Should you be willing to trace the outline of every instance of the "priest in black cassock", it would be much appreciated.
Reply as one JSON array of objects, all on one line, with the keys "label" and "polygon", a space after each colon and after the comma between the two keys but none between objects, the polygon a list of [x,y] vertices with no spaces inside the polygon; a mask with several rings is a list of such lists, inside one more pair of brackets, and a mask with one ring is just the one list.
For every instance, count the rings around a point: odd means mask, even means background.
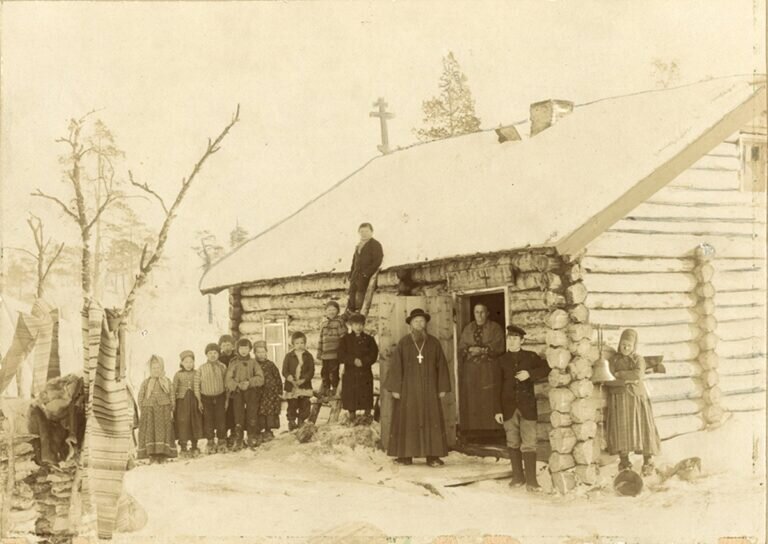
[{"label": "priest in black cassock", "polygon": [[398,464],[411,465],[413,457],[426,457],[428,466],[437,467],[445,463],[439,458],[447,455],[448,447],[441,400],[450,390],[449,368],[439,339],[426,333],[426,326],[431,316],[422,309],[414,309],[406,320],[412,331],[400,340],[393,354],[392,362],[383,387],[391,392],[394,399],[393,413],[388,446],[388,455],[395,457]]}]

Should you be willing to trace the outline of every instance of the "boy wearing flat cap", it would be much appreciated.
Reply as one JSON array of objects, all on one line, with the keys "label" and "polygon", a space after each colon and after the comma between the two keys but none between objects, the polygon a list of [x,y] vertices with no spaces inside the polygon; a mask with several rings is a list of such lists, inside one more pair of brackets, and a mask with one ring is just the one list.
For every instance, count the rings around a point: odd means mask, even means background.
[{"label": "boy wearing flat cap", "polygon": [[507,327],[506,345],[508,351],[495,360],[494,398],[495,408],[495,421],[504,426],[513,474],[510,488],[525,485],[529,491],[538,491],[540,487],[536,479],[537,408],[534,390],[534,382],[546,378],[550,370],[546,361],[533,352],[521,349],[525,331],[519,327],[511,325]]},{"label": "boy wearing flat cap", "polygon": [[[202,365],[195,376],[194,390],[199,390],[203,409],[203,430],[207,443],[207,450],[208,454],[226,451],[226,435],[225,408],[226,399],[225,390],[225,377],[227,370],[226,366],[219,361],[220,350],[217,343],[209,343],[205,349],[207,362]],[[216,437],[218,443],[214,443],[214,436]]]}]

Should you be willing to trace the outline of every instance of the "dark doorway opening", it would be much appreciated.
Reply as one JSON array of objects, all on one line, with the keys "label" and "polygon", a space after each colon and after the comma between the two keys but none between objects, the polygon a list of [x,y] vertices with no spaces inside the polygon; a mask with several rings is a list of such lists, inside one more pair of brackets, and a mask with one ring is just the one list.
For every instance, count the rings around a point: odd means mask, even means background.
[{"label": "dark doorway opening", "polygon": [[[458,436],[459,442],[463,444],[504,445],[505,439],[503,428],[492,420],[492,415],[483,418],[484,424],[478,425],[477,411],[470,417],[468,413],[474,403],[470,400],[488,396],[490,392],[486,388],[478,389],[476,380],[469,380],[466,373],[472,370],[464,366],[465,362],[461,358],[461,354],[457,354],[458,358],[457,376],[460,402],[459,401]],[[474,308],[481,303],[489,310],[489,320],[496,322],[505,330],[507,320],[506,315],[505,291],[499,291],[470,294],[459,297],[459,335],[474,319]]]}]

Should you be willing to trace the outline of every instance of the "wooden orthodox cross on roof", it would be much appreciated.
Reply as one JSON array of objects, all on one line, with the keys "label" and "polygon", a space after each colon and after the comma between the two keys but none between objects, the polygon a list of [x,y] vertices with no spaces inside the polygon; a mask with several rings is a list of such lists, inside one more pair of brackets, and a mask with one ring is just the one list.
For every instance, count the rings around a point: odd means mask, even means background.
[{"label": "wooden orthodox cross on roof", "polygon": [[369,113],[369,117],[376,117],[380,119],[381,138],[382,144],[376,147],[384,154],[387,154],[391,152],[389,147],[388,136],[387,120],[395,117],[394,113],[385,111],[388,105],[385,101],[383,97],[381,97],[372,105],[379,110]]}]

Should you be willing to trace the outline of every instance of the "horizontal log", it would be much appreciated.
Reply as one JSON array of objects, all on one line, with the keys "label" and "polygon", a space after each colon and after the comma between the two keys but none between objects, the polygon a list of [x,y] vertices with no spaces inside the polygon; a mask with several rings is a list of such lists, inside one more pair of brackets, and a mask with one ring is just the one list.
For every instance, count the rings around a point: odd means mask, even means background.
[{"label": "horizontal log", "polygon": [[656,417],[656,425],[662,441],[677,436],[703,430],[706,424],[702,415],[694,414],[696,415],[688,415],[661,417]]},{"label": "horizontal log", "polygon": [[724,375],[720,376],[719,386],[725,396],[736,394],[756,392],[759,391],[765,391],[765,372],[760,374],[740,375],[732,376]]},{"label": "horizontal log", "polygon": [[593,255],[635,256],[651,253],[655,256],[676,258],[692,256],[694,248],[700,244],[707,243],[714,246],[719,256],[731,258],[765,258],[765,241],[748,237],[693,233],[682,231],[676,234],[606,231],[589,244],[589,252]]},{"label": "horizontal log", "polygon": [[548,309],[550,306],[548,302],[545,298],[545,291],[535,290],[527,291],[511,291],[508,300],[509,309],[511,313],[531,311],[539,311]]},{"label": "horizontal log", "polygon": [[653,413],[655,417],[662,417],[666,416],[699,414],[703,409],[706,402],[702,399],[681,399],[683,400],[665,401],[657,401],[652,403]]},{"label": "horizontal log", "polygon": [[721,289],[716,294],[716,306],[730,306],[758,304],[763,305],[766,297],[765,298],[766,293],[756,290],[735,290],[737,291]]},{"label": "horizontal log", "polygon": [[599,292],[604,293],[627,293],[631,294],[652,293],[689,293],[697,286],[697,279],[690,273],[681,272],[677,273],[627,273],[623,274],[605,273],[589,273],[586,278],[591,293]]},{"label": "horizontal log", "polygon": [[[743,319],[753,319],[766,320],[766,310],[765,306],[759,305],[735,306],[721,306],[719,296],[715,308],[715,314],[718,322],[725,322]],[[728,303],[727,297],[722,302]]]},{"label": "horizontal log", "polygon": [[593,291],[589,293],[589,300],[588,304],[591,310],[600,309],[645,309],[668,308],[686,308],[693,307],[697,301],[696,297],[690,293],[644,293],[640,294],[628,293],[605,293]]},{"label": "horizontal log", "polygon": [[580,281],[568,286],[565,293],[567,303],[570,305],[576,305],[584,303],[588,295],[588,290],[584,283]]},{"label": "horizontal log", "polygon": [[738,141],[739,135],[736,133],[726,141],[720,143],[713,149],[708,152],[707,156],[723,156],[740,158],[740,149]]},{"label": "horizontal log", "polygon": [[716,333],[723,340],[735,340],[761,336],[765,336],[765,330],[766,324],[764,319],[747,319],[741,320],[719,322]]},{"label": "horizontal log", "polygon": [[721,399],[721,406],[725,409],[732,412],[766,410],[766,396],[764,390],[759,392],[731,395],[724,395]]},{"label": "horizontal log", "polygon": [[655,273],[684,272],[692,272],[695,262],[692,258],[666,258],[644,257],[633,258],[625,257],[596,256],[588,255],[581,262],[588,278],[592,273],[619,274]]},{"label": "horizontal log", "polygon": [[764,270],[760,269],[752,270],[748,269],[739,271],[717,271],[714,277],[713,283],[718,293],[719,292],[734,290],[753,290],[762,292],[764,294],[766,287],[766,279]]},{"label": "horizontal log", "polygon": [[744,206],[753,206],[752,194],[737,190],[711,191],[670,186],[668,185],[648,199],[647,202],[665,202],[686,203],[692,206],[702,207],[715,205]]},{"label": "horizontal log", "polygon": [[645,379],[645,385],[650,398],[654,403],[667,400],[672,400],[693,399],[701,397],[704,389],[703,385],[698,379],[692,378],[656,379]]},{"label": "horizontal log", "polygon": [[[650,350],[656,351],[656,346],[662,346],[673,343],[688,342],[692,342],[696,340],[701,336],[701,332],[695,324],[683,324],[681,325],[651,326],[642,326],[632,325],[631,328],[636,329],[638,336],[638,344],[641,352],[651,354]],[[603,338],[606,345],[613,347],[617,346],[619,341],[622,330],[627,327],[611,327],[605,326],[603,329]],[[593,340],[597,338],[593,335]]]},{"label": "horizontal log", "polygon": [[749,357],[753,355],[764,355],[766,352],[766,341],[765,336],[761,336],[738,340],[721,339],[718,345],[717,352],[721,358],[722,364],[727,364],[726,359],[731,358],[736,358]]},{"label": "horizontal log", "polygon": [[702,373],[702,367],[698,361],[694,360],[690,360],[688,361],[672,361],[663,363],[666,373],[664,374],[654,374],[648,377],[648,379],[671,379],[681,377],[699,377]]},{"label": "horizontal log", "polygon": [[347,298],[347,291],[323,291],[310,294],[281,295],[275,296],[245,296],[241,297],[242,308],[246,311],[290,310],[299,309],[317,309],[324,310],[325,304],[330,300],[338,301]]},{"label": "horizontal log", "polygon": [[733,359],[721,359],[721,363],[717,369],[721,376],[753,374],[765,372],[766,366],[766,360],[765,356],[753,356],[753,357]]},{"label": "horizontal log", "polygon": [[759,231],[765,228],[765,224],[759,220],[751,221],[731,220],[725,219],[717,221],[698,221],[694,219],[658,218],[646,218],[632,214],[633,215],[618,222],[607,232],[621,232],[630,231],[645,232],[653,234],[662,233],[673,234],[680,231],[707,234],[736,235],[743,236],[759,235]]},{"label": "horizontal log", "polygon": [[669,308],[647,309],[635,309],[631,308],[609,309],[598,308],[590,310],[591,322],[600,324],[604,326],[623,327],[648,326],[691,324],[697,322],[698,316],[693,308]]},{"label": "horizontal log", "polygon": [[519,274],[515,278],[514,283],[509,286],[511,291],[518,291],[535,289],[542,290],[559,290],[562,286],[562,280],[559,275],[549,272],[528,272]]},{"label": "horizontal log", "polygon": [[540,327],[544,325],[548,314],[548,312],[544,310],[539,311],[511,312],[509,322],[512,324],[522,327],[527,331],[529,327]]}]

